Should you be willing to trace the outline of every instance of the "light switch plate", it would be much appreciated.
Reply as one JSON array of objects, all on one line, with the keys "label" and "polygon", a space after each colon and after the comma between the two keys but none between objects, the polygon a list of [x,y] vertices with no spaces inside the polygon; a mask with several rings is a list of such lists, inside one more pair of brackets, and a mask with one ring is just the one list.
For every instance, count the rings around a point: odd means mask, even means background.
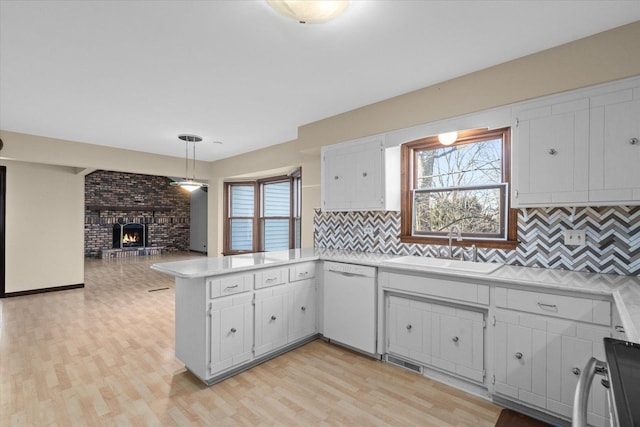
[{"label": "light switch plate", "polygon": [[585,230],[564,230],[564,244],[570,246],[575,246],[584,245],[586,242],[586,235]]}]

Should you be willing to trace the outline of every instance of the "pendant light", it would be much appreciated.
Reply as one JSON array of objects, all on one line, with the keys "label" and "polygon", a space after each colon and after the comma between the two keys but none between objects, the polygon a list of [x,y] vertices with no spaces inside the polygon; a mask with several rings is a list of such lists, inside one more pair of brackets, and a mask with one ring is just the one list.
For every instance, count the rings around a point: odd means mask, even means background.
[{"label": "pendant light", "polygon": [[[208,187],[208,184],[196,180],[195,176],[196,162],[196,158],[195,149],[196,143],[203,141],[201,136],[189,134],[182,134],[177,136],[180,140],[185,141],[185,179],[182,181],[174,181],[169,184],[171,185],[180,187],[192,193],[195,189]],[[192,178],[189,178],[189,154],[188,156],[189,148],[189,143],[192,143],[193,147],[193,155]]]}]

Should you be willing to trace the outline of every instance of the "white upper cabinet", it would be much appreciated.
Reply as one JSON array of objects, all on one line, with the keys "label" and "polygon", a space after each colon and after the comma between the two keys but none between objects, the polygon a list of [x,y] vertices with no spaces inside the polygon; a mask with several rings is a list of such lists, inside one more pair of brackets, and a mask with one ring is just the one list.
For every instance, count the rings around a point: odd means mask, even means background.
[{"label": "white upper cabinet", "polygon": [[640,202],[640,134],[640,84],[634,87],[597,96],[591,98],[590,141],[590,171],[589,200],[596,202],[622,202],[629,201]]},{"label": "white upper cabinet", "polygon": [[399,210],[399,195],[400,191],[399,176],[399,147],[386,149],[384,145],[384,137],[378,136],[355,141],[328,146],[322,148],[322,209],[326,211],[381,210]]},{"label": "white upper cabinet", "polygon": [[542,98],[515,105],[513,111],[512,172],[512,207],[610,205],[640,205],[640,141],[640,78],[634,78]]},{"label": "white upper cabinet", "polygon": [[514,131],[513,155],[516,160],[513,170],[513,199],[515,205],[522,206],[533,204],[565,204],[587,200],[588,194],[589,102],[588,97],[572,101],[542,105],[526,106],[522,109],[515,108],[516,124]]}]

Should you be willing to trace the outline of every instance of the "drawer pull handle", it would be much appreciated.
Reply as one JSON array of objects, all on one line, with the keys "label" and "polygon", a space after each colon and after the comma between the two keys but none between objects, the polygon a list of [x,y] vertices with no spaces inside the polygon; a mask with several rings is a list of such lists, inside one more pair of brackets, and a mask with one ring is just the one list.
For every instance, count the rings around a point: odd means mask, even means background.
[{"label": "drawer pull handle", "polygon": [[412,328],[412,325],[410,324],[409,323],[406,327],[406,328],[409,332]]},{"label": "drawer pull handle", "polygon": [[277,277],[270,277],[272,278],[268,278],[267,277],[266,282],[272,282],[278,279]]},{"label": "drawer pull handle", "polygon": [[231,328],[230,331],[232,333],[236,333],[237,332],[236,328]]},{"label": "drawer pull handle", "polygon": [[575,375],[578,376],[580,375],[581,371],[579,368],[575,367],[574,367],[571,372]]},{"label": "drawer pull handle", "polygon": [[310,273],[307,271],[303,271],[305,272],[301,272],[297,275],[300,277],[303,277],[308,275]]},{"label": "drawer pull handle", "polygon": [[557,310],[557,305],[553,304],[549,304],[538,302],[538,306],[543,309],[548,309]]},{"label": "drawer pull handle", "polygon": [[238,287],[237,283],[236,285],[224,287],[226,288],[223,289],[228,290],[238,288]]},{"label": "drawer pull handle", "polygon": [[304,311],[302,312],[306,311],[306,307],[304,306],[303,306],[301,307],[301,311]]},{"label": "drawer pull handle", "polygon": [[276,316],[274,315],[272,315],[271,318],[272,321],[275,321],[276,320]]},{"label": "drawer pull handle", "polygon": [[519,360],[522,359],[523,355],[521,352],[517,352],[516,354],[515,352],[515,358]]},{"label": "drawer pull handle", "polygon": [[614,327],[615,331],[621,333],[625,333],[625,330],[623,326],[619,325],[615,325]]},{"label": "drawer pull handle", "polygon": [[459,341],[459,337],[458,336],[454,336],[452,339],[453,342],[456,343]]}]

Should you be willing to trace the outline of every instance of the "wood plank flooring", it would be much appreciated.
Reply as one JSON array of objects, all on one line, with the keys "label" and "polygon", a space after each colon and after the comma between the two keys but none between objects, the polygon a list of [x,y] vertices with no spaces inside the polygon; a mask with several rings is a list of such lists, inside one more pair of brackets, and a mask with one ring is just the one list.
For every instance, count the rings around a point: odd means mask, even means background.
[{"label": "wood plank flooring", "polygon": [[211,387],[207,387],[187,371],[174,354],[174,278],[152,271],[149,264],[199,256],[192,253],[112,260],[87,260],[85,270],[85,288],[4,299],[0,300],[0,426],[240,426],[271,425],[300,426],[494,426],[501,408],[486,401],[386,363],[382,363],[318,340]]}]

